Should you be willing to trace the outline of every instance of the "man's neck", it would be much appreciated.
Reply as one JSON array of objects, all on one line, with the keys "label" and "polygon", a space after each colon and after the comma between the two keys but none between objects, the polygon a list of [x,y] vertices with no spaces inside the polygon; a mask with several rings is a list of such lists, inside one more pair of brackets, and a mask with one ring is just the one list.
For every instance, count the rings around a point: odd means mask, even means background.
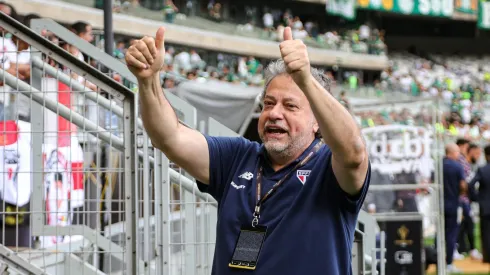
[{"label": "man's neck", "polygon": [[314,140],[314,138],[311,142],[307,143],[307,145],[303,148],[299,150],[295,153],[289,156],[282,156],[279,154],[274,154],[268,153],[268,156],[271,162],[271,167],[272,167],[274,171],[278,171],[291,163],[302,155],[308,148]]},{"label": "man's neck", "polygon": [[278,156],[274,154],[270,154],[268,155],[271,161],[271,166],[273,169],[276,172],[290,164],[292,162],[300,156],[303,152],[300,152],[296,154],[295,155],[286,157],[280,156]]}]

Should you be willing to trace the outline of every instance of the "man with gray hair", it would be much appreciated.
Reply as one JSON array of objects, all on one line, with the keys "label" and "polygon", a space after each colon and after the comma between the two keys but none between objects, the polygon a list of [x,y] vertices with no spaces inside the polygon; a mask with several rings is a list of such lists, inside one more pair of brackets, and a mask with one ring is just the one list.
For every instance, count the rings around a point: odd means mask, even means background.
[{"label": "man with gray hair", "polygon": [[251,274],[278,274],[285,275],[310,274],[351,275],[351,252],[357,218],[368,189],[370,177],[370,165],[365,145],[359,128],[349,113],[329,92],[329,82],[319,70],[310,67],[307,49],[301,40],[293,40],[290,27],[284,30],[284,40],[279,46],[281,60],[271,63],[266,70],[266,84],[263,95],[263,107],[258,124],[258,132],[263,144],[252,142],[241,137],[236,138],[207,136],[180,124],[177,117],[162,91],[158,73],[164,63],[164,28],[159,29],[155,38],[144,37],[129,48],[126,55],[126,61],[129,68],[138,79],[143,123],[154,145],[165,153],[167,157],[192,175],[197,180],[200,190],[211,194],[218,202],[218,216],[213,275],[242,274],[245,269]]}]

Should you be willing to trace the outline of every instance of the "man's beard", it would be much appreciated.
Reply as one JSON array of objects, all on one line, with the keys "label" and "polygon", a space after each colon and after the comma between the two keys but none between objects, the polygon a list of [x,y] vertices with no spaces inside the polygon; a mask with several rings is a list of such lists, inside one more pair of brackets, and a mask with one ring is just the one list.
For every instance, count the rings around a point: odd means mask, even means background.
[{"label": "man's beard", "polygon": [[264,137],[261,137],[262,140],[266,149],[269,154],[272,154],[281,158],[287,158],[292,156],[293,152],[292,148],[294,143],[292,138],[288,133],[287,140],[285,141],[281,141],[273,139],[270,139],[267,141],[264,140]]},{"label": "man's beard", "polygon": [[299,150],[303,151],[310,145],[311,141],[307,132],[301,133],[294,137],[292,137],[288,131],[286,141],[275,140],[277,139],[270,138],[266,142],[265,137],[265,130],[261,133],[259,135],[261,139],[264,144],[266,151],[270,154],[282,159],[286,159],[291,157],[298,153]]}]

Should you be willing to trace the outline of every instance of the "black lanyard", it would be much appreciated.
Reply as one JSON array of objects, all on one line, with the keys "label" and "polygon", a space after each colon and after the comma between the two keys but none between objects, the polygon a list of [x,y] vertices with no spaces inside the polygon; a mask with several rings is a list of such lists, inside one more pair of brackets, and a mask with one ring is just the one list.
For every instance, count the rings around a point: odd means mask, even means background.
[{"label": "black lanyard", "polygon": [[252,226],[254,227],[258,224],[260,216],[260,208],[263,203],[277,190],[288,177],[292,172],[304,165],[310,160],[313,155],[317,153],[323,144],[323,141],[320,140],[311,150],[306,157],[278,181],[274,184],[270,190],[261,198],[261,193],[262,175],[263,169],[262,164],[259,168],[257,173],[257,177],[256,184],[257,182],[256,195],[256,204],[253,216]]}]

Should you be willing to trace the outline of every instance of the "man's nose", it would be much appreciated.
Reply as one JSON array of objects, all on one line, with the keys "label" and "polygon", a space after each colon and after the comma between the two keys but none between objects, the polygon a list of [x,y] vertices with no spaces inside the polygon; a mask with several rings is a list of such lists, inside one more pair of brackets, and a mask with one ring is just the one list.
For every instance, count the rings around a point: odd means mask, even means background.
[{"label": "man's nose", "polygon": [[281,104],[276,104],[273,108],[269,113],[269,118],[272,120],[278,120],[283,119],[283,108],[279,105]]}]

